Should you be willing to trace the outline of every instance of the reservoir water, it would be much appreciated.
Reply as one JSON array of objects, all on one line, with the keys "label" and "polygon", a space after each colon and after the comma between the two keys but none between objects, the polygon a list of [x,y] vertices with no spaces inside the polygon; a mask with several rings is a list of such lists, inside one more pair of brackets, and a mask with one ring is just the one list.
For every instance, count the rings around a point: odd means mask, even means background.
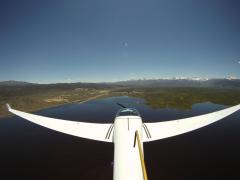
[{"label": "reservoir water", "polygon": [[[111,180],[113,169],[113,144],[87,140],[56,132],[34,124],[15,116],[13,117],[0,119],[0,180],[15,179],[40,179],[44,180],[55,179],[78,180]],[[178,136],[144,144],[145,159],[149,178],[149,180],[167,180],[218,179],[222,178],[229,179],[239,179],[240,155],[240,111],[218,122],[198,130]],[[145,104],[143,99],[131,98],[124,96],[93,100],[83,103],[75,103],[51,108],[36,112],[35,114],[51,117],[76,121],[106,123],[112,123],[116,114],[120,107],[115,103],[120,103],[128,107],[132,107],[138,109],[142,117],[144,122],[154,122],[171,120],[199,115],[215,111],[226,108],[227,106],[213,104],[209,102],[194,104],[191,110],[167,109],[153,109]]]}]

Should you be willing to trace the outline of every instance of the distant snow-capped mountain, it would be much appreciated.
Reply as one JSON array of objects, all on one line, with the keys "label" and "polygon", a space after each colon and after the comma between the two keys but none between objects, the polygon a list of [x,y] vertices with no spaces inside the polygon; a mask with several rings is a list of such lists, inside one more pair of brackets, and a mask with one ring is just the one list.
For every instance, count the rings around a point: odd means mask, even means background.
[{"label": "distant snow-capped mountain", "polygon": [[111,83],[104,82],[106,83],[67,83],[63,84],[59,83],[55,84],[37,84],[19,81],[4,81],[0,82],[0,86],[35,86],[33,85],[40,86],[67,86],[65,87],[74,86],[92,86],[96,87],[103,86],[110,86],[114,85],[121,86],[128,86],[149,87],[236,87],[240,88],[240,79],[230,76],[231,77],[219,79],[215,78],[211,78],[189,77],[175,77],[153,78],[149,78],[133,79],[124,81],[120,81]]},{"label": "distant snow-capped mountain", "polygon": [[121,81],[115,83],[119,85],[134,86],[139,86],[148,87],[146,86],[153,87],[240,87],[240,79],[233,78],[213,79],[204,78],[192,77],[191,78],[185,77],[175,77],[171,78],[151,78],[145,79],[147,78],[133,80]]}]

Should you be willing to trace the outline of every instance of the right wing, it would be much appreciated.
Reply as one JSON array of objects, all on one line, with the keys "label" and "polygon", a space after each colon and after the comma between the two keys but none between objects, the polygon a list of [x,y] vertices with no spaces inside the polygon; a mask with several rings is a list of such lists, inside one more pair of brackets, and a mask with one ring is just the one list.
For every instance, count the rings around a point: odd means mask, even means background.
[{"label": "right wing", "polygon": [[47,128],[67,134],[79,137],[95,140],[107,142],[112,142],[112,138],[113,124],[109,124],[91,123],[80,122],[64,120],[46,117],[32,114],[12,109],[7,103],[7,106],[8,110],[14,114],[23,118],[29,121]]},{"label": "right wing", "polygon": [[143,123],[143,129],[146,133],[145,132],[146,136],[143,138],[143,142],[148,142],[166,138],[178,135],[192,131],[208,125],[222,119],[227,116],[228,116],[237,111],[240,109],[240,105],[238,105],[228,108],[215,112],[202,115],[188,118],[170,121],[161,122],[153,123]]}]

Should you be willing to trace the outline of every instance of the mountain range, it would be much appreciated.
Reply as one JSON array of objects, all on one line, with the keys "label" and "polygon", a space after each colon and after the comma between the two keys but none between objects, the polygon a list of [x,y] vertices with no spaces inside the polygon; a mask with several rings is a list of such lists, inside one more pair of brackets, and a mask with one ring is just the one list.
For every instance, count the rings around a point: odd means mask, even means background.
[{"label": "mountain range", "polygon": [[193,78],[195,79],[189,78],[174,78],[170,79],[148,79],[132,80],[116,82],[116,84],[126,86],[131,86],[150,87],[240,87],[240,79],[209,79]]},{"label": "mountain range", "polygon": [[197,78],[160,78],[156,79],[141,79],[122,81],[107,83],[109,82],[101,83],[80,83],[82,82],[74,83],[64,83],[42,84],[32,83],[20,81],[2,81],[0,82],[0,86],[84,86],[97,87],[106,86],[104,87],[113,86],[124,86],[145,87],[240,87],[240,79],[233,79],[229,78],[221,79],[217,79]]}]

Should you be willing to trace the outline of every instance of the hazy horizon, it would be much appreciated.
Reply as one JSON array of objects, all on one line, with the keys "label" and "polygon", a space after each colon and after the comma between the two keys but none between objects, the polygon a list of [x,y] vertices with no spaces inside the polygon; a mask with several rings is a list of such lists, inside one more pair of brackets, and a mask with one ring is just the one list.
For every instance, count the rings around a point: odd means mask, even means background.
[{"label": "hazy horizon", "polygon": [[28,81],[24,80],[20,81],[11,79],[7,80],[0,81],[1,82],[22,82],[38,84],[47,84],[64,83],[112,83],[124,81],[144,80],[189,80],[202,81],[218,79],[238,80],[240,80],[240,78],[234,77],[214,77],[210,78],[204,77],[152,77],[146,78],[144,77],[142,78],[128,79],[116,81],[73,81],[70,79],[62,81],[50,82],[46,82]]}]

